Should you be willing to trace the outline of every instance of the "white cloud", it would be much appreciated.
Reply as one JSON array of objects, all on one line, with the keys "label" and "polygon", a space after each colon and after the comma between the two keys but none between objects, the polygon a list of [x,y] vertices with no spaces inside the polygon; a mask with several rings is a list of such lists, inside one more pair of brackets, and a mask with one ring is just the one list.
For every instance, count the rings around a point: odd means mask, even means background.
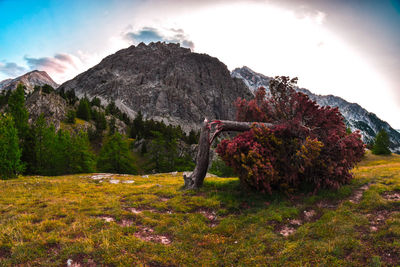
[{"label": "white cloud", "polygon": [[185,32],[181,29],[176,29],[172,28],[168,29],[159,29],[152,27],[144,27],[136,31],[132,31],[131,27],[127,32],[122,34],[126,40],[135,44],[142,42],[147,43],[160,41],[170,43],[179,43],[183,46],[189,48],[194,49],[194,43],[189,38]]},{"label": "white cloud", "polygon": [[361,50],[354,48],[337,34],[330,31],[326,24],[330,15],[315,9],[293,10],[281,8],[275,5],[266,3],[245,3],[237,2],[233,4],[222,3],[189,10],[182,10],[174,11],[174,6],[158,3],[157,8],[143,10],[136,18],[140,25],[156,28],[179,28],[190,34],[191,40],[196,44],[195,51],[201,53],[206,53],[217,57],[231,69],[245,65],[259,72],[269,76],[286,75],[299,77],[299,85],[319,94],[333,94],[341,97],[351,102],[357,102],[368,110],[377,114],[381,119],[390,121],[395,127],[400,127],[400,119],[393,115],[400,112],[393,93],[395,91],[387,81],[384,75],[369,62],[369,55],[361,54]]},{"label": "white cloud", "polygon": [[26,68],[17,64],[13,62],[0,62],[0,72],[10,78],[14,78],[23,74],[26,72]]}]

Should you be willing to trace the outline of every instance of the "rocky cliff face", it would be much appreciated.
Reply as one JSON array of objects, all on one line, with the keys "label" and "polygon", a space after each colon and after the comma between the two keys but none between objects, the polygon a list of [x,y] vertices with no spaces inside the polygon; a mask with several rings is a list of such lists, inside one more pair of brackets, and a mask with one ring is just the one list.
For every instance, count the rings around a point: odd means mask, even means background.
[{"label": "rocky cliff face", "polygon": [[[353,130],[360,130],[364,141],[368,143],[373,140],[375,136],[380,129],[385,129],[389,134],[391,142],[391,150],[394,152],[400,152],[400,133],[392,128],[387,122],[381,120],[373,113],[369,112],[356,103],[350,103],[339,97],[331,95],[317,95],[304,88],[297,88],[297,90],[307,94],[312,100],[317,102],[320,106],[329,106],[338,107],[346,121],[346,124]],[[272,78],[252,71],[249,67],[244,67],[240,68],[237,68],[231,72],[232,77],[242,79],[249,89],[253,92],[261,86],[265,87],[268,91],[269,82]]]},{"label": "rocky cliff face", "polygon": [[65,120],[68,109],[67,103],[64,99],[54,92],[49,94],[44,93],[40,91],[37,91],[27,97],[25,105],[30,115],[29,120],[30,122],[34,121],[42,114],[46,118],[47,122],[52,124],[58,129],[59,129],[61,121]]},{"label": "rocky cliff face", "polygon": [[13,79],[8,79],[0,82],[0,92],[4,90],[13,90],[18,87],[16,86],[20,83],[23,83],[26,87],[26,93],[31,93],[34,91],[34,87],[37,86],[42,86],[46,84],[47,84],[53,87],[53,88],[57,88],[58,84],[54,82],[50,76],[44,71],[41,71],[35,70]]},{"label": "rocky cliff face", "polygon": [[233,102],[239,97],[251,98],[251,92],[240,79],[232,78],[226,66],[217,59],[204,54],[191,53],[190,49],[183,48],[176,44],[167,44],[158,42],[147,45],[142,43],[137,46],[131,46],[105,58],[97,65],[60,86],[58,90],[74,90],[78,96],[86,95],[90,98],[96,96],[102,100],[103,104],[112,101],[123,111],[133,118],[139,110],[146,118],[151,118],[180,126],[186,130],[198,127],[205,117],[212,119],[234,119],[235,113]]}]

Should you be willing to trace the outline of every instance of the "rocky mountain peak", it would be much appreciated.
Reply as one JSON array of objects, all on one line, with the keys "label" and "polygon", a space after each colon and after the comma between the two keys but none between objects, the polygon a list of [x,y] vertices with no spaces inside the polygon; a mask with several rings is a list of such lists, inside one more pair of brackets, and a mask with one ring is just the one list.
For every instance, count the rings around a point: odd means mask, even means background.
[{"label": "rocky mountain peak", "polygon": [[180,126],[187,130],[198,127],[205,118],[233,119],[236,113],[232,103],[239,97],[250,97],[251,93],[242,81],[231,77],[226,65],[215,58],[205,54],[192,53],[190,49],[181,47],[177,44],[156,42],[147,45],[143,43],[136,46],[131,46],[105,58],[97,65],[60,86],[59,90],[74,90],[78,96],[99,97],[104,104],[114,101],[118,107],[132,118],[140,111],[146,117]]},{"label": "rocky mountain peak", "polygon": [[28,93],[32,93],[34,91],[34,87],[37,86],[42,86],[46,84],[47,84],[53,87],[53,88],[57,88],[58,84],[53,81],[53,79],[44,71],[34,70],[32,71],[27,73],[16,78],[12,79],[8,79],[1,82],[0,83],[0,91],[7,90],[13,90],[17,87],[19,83],[23,83],[25,85],[27,94]]},{"label": "rocky mountain peak", "polygon": [[265,87],[267,90],[269,86],[269,82],[271,79],[271,77],[266,76],[262,74],[258,73],[255,72],[248,67],[246,66],[241,67],[243,68],[237,68],[232,71],[231,76],[237,78],[241,79],[251,91],[253,94],[260,86]]}]

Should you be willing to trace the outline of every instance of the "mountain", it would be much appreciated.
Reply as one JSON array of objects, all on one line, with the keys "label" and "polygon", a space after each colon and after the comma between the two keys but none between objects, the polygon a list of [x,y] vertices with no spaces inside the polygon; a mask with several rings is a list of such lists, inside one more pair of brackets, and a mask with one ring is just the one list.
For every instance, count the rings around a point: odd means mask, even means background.
[{"label": "mountain", "polygon": [[47,84],[53,87],[53,88],[57,88],[58,84],[54,82],[50,76],[44,71],[42,71],[34,70],[16,78],[4,80],[0,82],[0,92],[4,90],[14,90],[17,86],[19,83],[23,83],[26,87],[26,92],[31,94],[34,90],[34,86],[42,86],[46,84]]},{"label": "mountain", "polygon": [[74,90],[77,96],[99,97],[104,104],[114,101],[119,108],[133,118],[140,110],[145,118],[159,120],[176,125],[180,125],[185,130],[198,127],[204,118],[231,119],[235,118],[235,110],[232,103],[239,97],[251,98],[251,93],[241,79],[232,78],[226,66],[216,58],[203,54],[194,53],[189,49],[180,47],[179,44],[169,44],[159,42],[146,45],[142,43],[136,46],[131,46],[105,58],[97,65],[87,71],[64,83],[57,89],[66,91]]},{"label": "mountain", "polygon": [[[369,112],[356,103],[350,103],[339,97],[332,95],[317,95],[304,88],[297,88],[297,90],[306,94],[314,101],[323,106],[328,106],[338,107],[340,111],[345,119],[347,125],[353,130],[360,130],[363,137],[364,142],[368,143],[372,141],[379,130],[384,129],[388,132],[391,143],[390,147],[393,152],[400,152],[400,133],[394,129],[386,122],[380,119],[373,113]],[[232,77],[242,79],[249,89],[253,92],[261,86],[265,87],[268,91],[270,77],[257,73],[247,67],[243,67],[234,69],[231,74]]]},{"label": "mountain", "polygon": [[0,81],[0,90],[1,92],[1,88],[2,88],[9,84],[13,79],[5,79],[7,80]]}]

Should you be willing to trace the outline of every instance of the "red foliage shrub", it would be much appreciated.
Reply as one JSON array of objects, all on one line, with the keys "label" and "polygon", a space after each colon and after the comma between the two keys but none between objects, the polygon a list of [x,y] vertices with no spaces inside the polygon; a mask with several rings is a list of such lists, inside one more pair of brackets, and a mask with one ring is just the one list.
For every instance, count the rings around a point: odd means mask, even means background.
[{"label": "red foliage shrub", "polygon": [[269,129],[255,123],[251,130],[243,133],[230,140],[224,140],[217,146],[217,152],[227,164],[235,169],[243,183],[260,191],[271,193],[273,188],[290,191],[304,184],[311,185],[316,191],[320,188],[336,188],[350,181],[352,177],[351,170],[364,154],[364,145],[358,132],[348,134],[342,117],[337,108],[319,106],[306,95],[293,90],[297,80],[284,77],[277,77],[270,82],[270,93],[267,97],[265,88],[259,88],[253,100],[238,99],[235,104],[237,108],[237,120],[274,123],[274,127]]}]

